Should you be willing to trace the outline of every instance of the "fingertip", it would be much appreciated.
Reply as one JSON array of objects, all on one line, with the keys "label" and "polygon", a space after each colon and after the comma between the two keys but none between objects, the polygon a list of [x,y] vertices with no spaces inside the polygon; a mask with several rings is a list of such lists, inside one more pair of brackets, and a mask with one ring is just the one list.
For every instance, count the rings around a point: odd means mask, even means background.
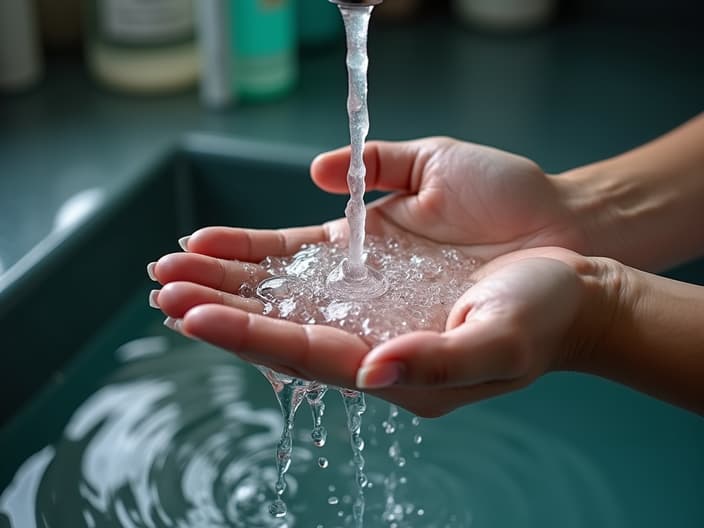
[{"label": "fingertip", "polygon": [[[182,238],[187,238],[187,245],[184,250],[196,253],[206,253],[211,250],[213,245],[217,246],[218,237],[222,229],[216,226],[208,226],[210,227],[201,228],[197,230],[189,236]],[[180,243],[182,239],[178,241]]]},{"label": "fingertip", "polygon": [[365,366],[359,368],[356,375],[356,386],[361,389],[365,390],[370,389],[379,389],[391,386],[398,382],[402,376],[404,366],[403,363],[395,361],[388,361],[384,362],[378,362]]},{"label": "fingertip", "polygon": [[348,146],[338,149],[320,154],[312,160],[310,170],[311,176],[316,185],[329,192],[334,192],[338,193],[347,192],[346,176],[350,158],[350,149]]},{"label": "fingertip", "polygon": [[226,347],[237,347],[239,329],[247,325],[249,315],[245,312],[215,304],[202,304],[189,309],[184,315],[182,323],[182,329],[186,334]]}]

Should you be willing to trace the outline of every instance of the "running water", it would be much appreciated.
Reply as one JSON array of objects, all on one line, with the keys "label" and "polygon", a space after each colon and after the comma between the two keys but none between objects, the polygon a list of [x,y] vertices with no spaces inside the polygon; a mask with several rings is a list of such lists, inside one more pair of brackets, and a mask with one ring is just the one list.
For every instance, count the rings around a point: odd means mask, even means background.
[{"label": "running water", "polygon": [[[367,43],[368,28],[373,6],[349,6],[339,5],[347,36],[347,64],[349,81],[348,110],[351,150],[351,158],[347,179],[350,196],[345,212],[350,230],[348,257],[339,262],[326,278],[325,287],[342,300],[361,300],[379,297],[387,291],[388,283],[380,273],[365,263],[364,254],[366,211],[364,200],[366,168],[363,159],[364,145],[369,129],[367,70],[368,66]],[[262,370],[274,387],[286,422],[277,453],[278,478],[275,488],[277,497],[271,506],[271,514],[276,517],[285,517],[287,509],[282,497],[286,487],[285,478],[291,460],[291,430],[296,410],[305,397],[313,413],[313,441],[316,446],[324,446],[326,433],[321,423],[325,405],[321,402],[327,387],[281,376],[267,368]],[[358,492],[353,505],[353,517],[356,528],[362,528],[364,509],[364,488],[367,483],[362,452],[364,445],[361,435],[362,415],[366,408],[363,394],[357,391],[345,389],[340,391],[343,397],[348,417],[348,425],[355,469],[355,480]],[[279,301],[275,315],[285,317],[296,311],[295,291],[302,291],[297,279],[276,277],[261,284],[256,290],[260,298],[273,302]],[[305,324],[319,322],[314,318],[305,318]],[[327,468],[327,459],[321,458],[318,464]],[[341,305],[336,312],[345,311]],[[346,314],[338,320],[347,319]]]},{"label": "running water", "polygon": [[[442,331],[450,306],[471,283],[470,276],[478,262],[466,258],[451,248],[413,244],[399,239],[373,239],[365,254],[365,237],[366,209],[364,201],[366,169],[363,158],[365,142],[369,129],[367,70],[368,66],[367,43],[368,28],[373,6],[340,6],[347,34],[347,64],[349,81],[348,110],[351,149],[351,156],[347,179],[350,196],[345,212],[349,228],[349,241],[346,258],[339,258],[341,247],[333,245],[306,246],[291,259],[267,259],[261,265],[273,276],[259,284],[242,284],[241,295],[255,296],[264,303],[264,313],[304,324],[330,324],[366,338],[370,343],[378,343],[401,333],[423,329]],[[283,499],[292,450],[291,435],[295,413],[301,402],[306,400],[311,408],[313,419],[312,437],[314,445],[320,447],[325,444],[326,432],[322,425],[324,406],[322,400],[327,388],[319,383],[299,380],[262,369],[276,391],[285,422],[277,453],[278,478],[275,487],[276,497],[270,508],[271,515],[282,519],[288,510]],[[368,484],[363,453],[362,416],[366,409],[364,393],[350,389],[339,389],[344,401],[357,491],[352,506],[352,518],[355,528],[362,528],[365,508],[364,489]],[[395,501],[397,478],[393,473],[386,482],[387,493],[385,519],[392,523],[401,518],[391,513],[401,507]],[[322,468],[327,468],[328,460],[321,456],[317,463]],[[394,461],[401,467],[399,455]]]},{"label": "running water", "polygon": [[367,77],[368,63],[367,44],[368,28],[373,6],[339,6],[345,24],[347,43],[347,63],[349,89],[347,107],[349,121],[351,156],[347,179],[350,196],[345,212],[349,227],[349,256],[328,276],[329,287],[345,298],[368,298],[383,295],[387,287],[383,277],[378,271],[366,265],[364,259],[364,251],[366,212],[364,200],[366,169],[363,158],[365,141],[369,130],[369,117],[367,100],[368,86]]},{"label": "running water", "polygon": [[[385,238],[370,235],[366,238],[365,259],[367,265],[383,270],[387,291],[382,296],[350,299],[340,298],[339,293],[329,288],[328,269],[338,269],[347,257],[347,247],[338,244],[324,243],[303,246],[294,256],[266,258],[260,265],[271,277],[257,283],[260,274],[252,273],[240,288],[240,295],[262,301],[264,314],[303,324],[320,324],[334,326],[356,335],[373,345],[414,330],[442,331],[452,306],[463,292],[473,284],[473,275],[480,262],[450,246],[439,245],[408,238]],[[322,400],[327,388],[318,382],[308,382],[263,369],[276,392],[286,422],[277,454],[278,482],[276,488],[276,499],[271,508],[271,514],[283,517],[286,512],[283,494],[291,452],[290,437],[295,411],[302,401],[307,401],[311,407],[313,421],[312,440],[319,447],[325,444],[326,432],[322,425],[324,406]],[[345,404],[357,493],[352,503],[353,527],[362,528],[365,508],[364,491],[368,485],[363,454],[364,442],[361,435],[362,415],[366,408],[363,394],[355,390],[339,389]],[[393,409],[383,426],[392,443],[389,453],[396,469],[379,484],[385,489],[385,509],[381,516],[391,526],[403,518],[404,507],[396,499],[404,480],[396,472],[406,464],[396,437],[398,410]],[[321,468],[327,467],[327,459],[317,461]]]}]

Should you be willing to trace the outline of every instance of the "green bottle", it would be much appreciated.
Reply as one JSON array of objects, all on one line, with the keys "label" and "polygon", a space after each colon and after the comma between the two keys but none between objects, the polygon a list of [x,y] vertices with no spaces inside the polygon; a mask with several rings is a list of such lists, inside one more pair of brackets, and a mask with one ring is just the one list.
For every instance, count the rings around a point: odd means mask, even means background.
[{"label": "green bottle", "polygon": [[295,85],[298,76],[297,45],[294,0],[233,0],[230,5],[230,14],[232,21],[233,77],[235,91],[240,99],[253,101],[272,99],[289,93]]}]

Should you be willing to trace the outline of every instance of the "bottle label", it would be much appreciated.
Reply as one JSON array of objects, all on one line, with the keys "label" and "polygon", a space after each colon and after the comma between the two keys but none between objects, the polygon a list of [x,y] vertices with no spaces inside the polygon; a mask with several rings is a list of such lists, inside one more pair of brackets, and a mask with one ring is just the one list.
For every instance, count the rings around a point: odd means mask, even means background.
[{"label": "bottle label", "polygon": [[98,0],[98,17],[104,37],[114,41],[126,44],[163,44],[190,38],[193,34],[194,28],[192,0]]}]

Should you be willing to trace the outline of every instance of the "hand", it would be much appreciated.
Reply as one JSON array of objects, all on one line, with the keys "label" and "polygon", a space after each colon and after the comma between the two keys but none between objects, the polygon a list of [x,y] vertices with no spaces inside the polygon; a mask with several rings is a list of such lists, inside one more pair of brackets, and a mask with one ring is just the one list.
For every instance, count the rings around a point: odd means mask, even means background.
[{"label": "hand", "polygon": [[[381,235],[401,234],[452,245],[487,260],[508,252],[531,247],[560,246],[585,254],[591,254],[586,232],[568,205],[566,196],[559,186],[559,178],[546,176],[540,167],[528,159],[491,148],[444,138],[431,138],[402,143],[370,142],[365,151],[367,189],[394,192],[368,206],[368,232]],[[349,162],[349,147],[319,156],[312,164],[311,171],[314,182],[324,190],[335,193],[347,193],[346,173]],[[333,240],[345,240],[347,236],[347,223],[342,219],[325,224],[328,235]]]},{"label": "hand", "polygon": [[[605,327],[611,310],[605,296],[597,288],[589,287],[601,273],[601,264],[558,247],[520,251],[497,258],[477,271],[478,281],[453,307],[444,332],[414,332],[391,340],[372,350],[362,339],[335,328],[313,325],[301,325],[260,315],[262,304],[222,291],[235,289],[246,274],[241,264],[226,260],[214,265],[215,259],[201,255],[186,254],[160,261],[155,270],[159,279],[167,283],[158,296],[158,304],[170,317],[181,318],[178,329],[186,335],[198,338],[235,352],[244,359],[299,378],[319,380],[335,386],[359,387],[426,417],[442,415],[461,405],[524,387],[545,372],[579,363],[581,354],[593,347],[587,336],[600,335],[599,326]],[[192,240],[200,247],[206,243],[232,242],[244,232],[212,229],[196,233]],[[168,283],[172,274],[183,274],[182,264],[188,262],[192,281],[201,274],[214,289],[189,283]],[[248,236],[255,245],[274,243],[266,233],[254,232]]]},{"label": "hand", "polygon": [[[460,250],[487,260],[512,250],[548,243],[584,248],[585,238],[565,205],[554,182],[529,160],[493,149],[446,139],[429,139],[405,143],[369,143],[365,156],[368,168],[367,181],[369,190],[397,191],[369,206],[367,232],[379,235],[396,235],[454,245]],[[195,233],[187,243],[188,253],[167,255],[154,266],[153,275],[165,286],[153,300],[183,332],[229,349],[249,360],[301,378],[316,379],[340,386],[355,387],[357,372],[370,347],[360,338],[335,329],[319,326],[303,326],[259,316],[263,305],[257,301],[236,296],[240,285],[251,273],[262,274],[262,270],[251,265],[268,256],[291,255],[304,243],[347,239],[346,221],[338,220],[319,226],[274,231],[210,228]],[[472,391],[472,396],[445,386],[446,401],[429,402],[416,389],[386,389],[383,396],[424,415],[443,413],[461,403],[510,389],[487,385]],[[316,158],[311,169],[314,182],[330,192],[345,192],[349,149],[342,149]],[[374,382],[374,375],[367,360],[359,381]],[[411,368],[406,373],[414,380],[419,371]],[[510,383],[527,383],[527,378],[520,377]],[[429,335],[416,336],[425,345]],[[484,383],[478,378],[471,384]]]}]

